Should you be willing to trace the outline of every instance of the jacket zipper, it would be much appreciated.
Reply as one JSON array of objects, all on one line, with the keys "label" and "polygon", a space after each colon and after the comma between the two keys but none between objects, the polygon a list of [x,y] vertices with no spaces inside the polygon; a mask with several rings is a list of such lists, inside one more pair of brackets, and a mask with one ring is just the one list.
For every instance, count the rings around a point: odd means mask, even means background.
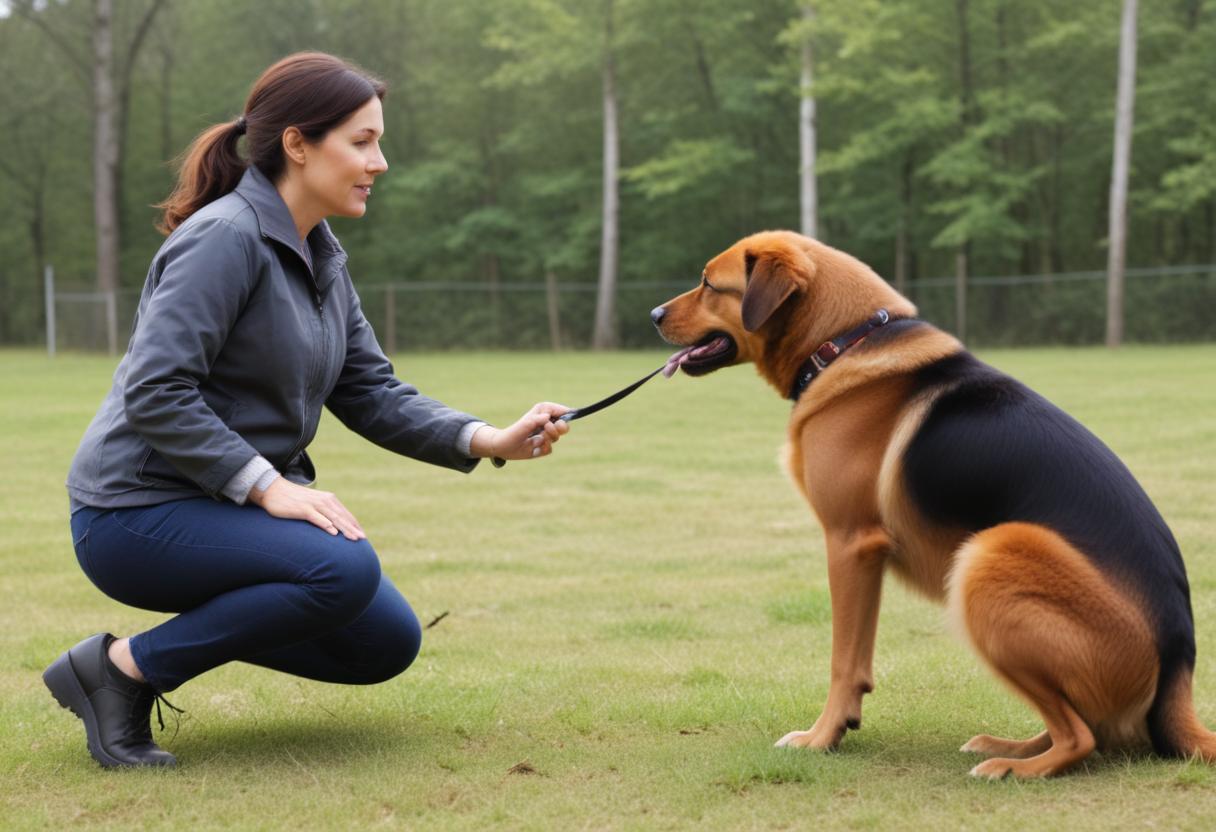
[{"label": "jacket zipper", "polygon": [[318,383],[328,363],[329,348],[327,328],[322,297],[318,291],[313,291],[313,299],[321,327],[321,345],[316,362],[306,385],[302,424],[300,437],[297,443],[288,456],[284,465],[290,465],[302,451],[306,443],[305,438],[308,430],[309,410],[315,379]]}]

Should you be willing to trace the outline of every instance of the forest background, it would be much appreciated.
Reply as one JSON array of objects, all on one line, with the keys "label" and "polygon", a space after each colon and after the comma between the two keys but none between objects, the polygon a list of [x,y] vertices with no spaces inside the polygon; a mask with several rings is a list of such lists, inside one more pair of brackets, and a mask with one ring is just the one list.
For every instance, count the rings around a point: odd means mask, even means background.
[{"label": "forest background", "polygon": [[[44,274],[50,265],[60,290],[93,290],[99,283],[95,165],[114,165],[117,281],[123,334],[159,237],[154,206],[172,188],[174,159],[205,126],[237,117],[252,82],[271,62],[298,49],[323,49],[351,59],[387,80],[385,152],[391,168],[378,182],[365,219],[334,222],[376,330],[396,348],[585,346],[592,343],[597,285],[603,283],[605,134],[611,117],[619,139],[619,260],[611,264],[615,304],[605,345],[658,346],[645,312],[696,280],[705,261],[739,237],[764,228],[800,228],[799,110],[804,89],[815,104],[818,237],[861,258],[919,302],[924,316],[951,329],[960,263],[968,281],[968,340],[985,344],[1096,342],[1102,339],[1121,4],[1115,0],[819,0],[810,5],[784,0],[0,0],[0,343],[36,343],[45,336]],[[1216,147],[1216,4],[1209,0],[1140,0],[1127,241],[1129,340],[1203,340],[1216,332]],[[95,154],[99,13],[105,7],[112,43],[108,77],[117,145],[102,163]],[[97,345],[98,309],[61,304],[61,329],[90,335],[81,344]],[[806,54],[813,56],[813,85],[800,81]]]}]

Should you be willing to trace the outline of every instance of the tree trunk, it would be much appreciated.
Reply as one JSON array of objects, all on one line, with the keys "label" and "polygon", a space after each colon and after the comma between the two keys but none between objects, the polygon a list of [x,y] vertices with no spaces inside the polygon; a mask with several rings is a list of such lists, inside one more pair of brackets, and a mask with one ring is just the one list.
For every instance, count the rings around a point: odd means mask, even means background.
[{"label": "tree trunk", "polygon": [[806,28],[802,43],[801,67],[800,134],[800,174],[801,234],[815,238],[818,234],[817,209],[815,100],[813,94],[813,46],[811,40],[810,27],[815,18],[814,7],[808,3],[802,7],[802,16]]},{"label": "tree trunk", "polygon": [[603,210],[600,266],[592,348],[599,350],[614,348],[617,344],[615,310],[618,252],[618,222],[619,200],[618,185],[619,147],[613,42],[612,0],[606,0],[606,30],[604,60],[602,73],[603,87]]},{"label": "tree trunk", "polygon": [[715,112],[719,111],[720,107],[717,94],[714,86],[712,72],[710,68],[703,44],[694,25],[690,22],[688,27],[693,45],[698,71],[710,110]]},{"label": "tree trunk", "polygon": [[[131,40],[127,45],[125,59],[115,66],[116,85],[112,88],[117,102],[114,119],[115,125],[114,182],[116,229],[115,236],[116,258],[120,269],[121,259],[121,241],[125,235],[125,225],[127,221],[127,208],[123,183],[123,174],[125,167],[126,138],[129,132],[130,103],[133,85],[132,78],[138,54],[158,12],[166,0],[152,0],[138,24]],[[113,48],[111,35],[111,53]]]},{"label": "tree trunk", "polygon": [[[118,170],[117,102],[114,91],[113,70],[112,0],[94,0],[93,60],[93,103],[94,211],[96,242],[97,291],[113,296],[119,285],[119,245],[117,184]],[[114,312],[116,304],[110,302],[106,304],[107,311],[105,324],[108,351],[112,355],[117,353],[117,321]]]},{"label": "tree trunk", "polygon": [[1121,345],[1124,335],[1124,281],[1126,238],[1126,207],[1133,122],[1134,88],[1136,56],[1136,28],[1137,0],[1124,0],[1121,28],[1113,162],[1110,193],[1106,339],[1106,345],[1112,348]]}]

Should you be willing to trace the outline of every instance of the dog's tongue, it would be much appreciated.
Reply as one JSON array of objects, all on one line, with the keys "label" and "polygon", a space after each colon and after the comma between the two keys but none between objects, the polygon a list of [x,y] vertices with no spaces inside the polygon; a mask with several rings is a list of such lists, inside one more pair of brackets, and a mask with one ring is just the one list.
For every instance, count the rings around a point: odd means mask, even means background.
[{"label": "dog's tongue", "polygon": [[687,361],[695,346],[691,346],[680,350],[672,355],[668,360],[662,372],[665,378],[671,378],[681,365]]}]

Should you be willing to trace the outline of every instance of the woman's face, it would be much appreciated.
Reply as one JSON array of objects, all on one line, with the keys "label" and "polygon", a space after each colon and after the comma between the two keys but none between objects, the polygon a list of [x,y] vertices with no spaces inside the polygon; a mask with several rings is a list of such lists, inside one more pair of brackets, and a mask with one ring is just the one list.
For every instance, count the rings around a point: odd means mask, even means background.
[{"label": "woman's face", "polygon": [[308,145],[305,163],[302,168],[302,183],[320,216],[360,217],[365,213],[374,178],[388,169],[388,165],[381,151],[379,142],[384,130],[382,106],[378,97],[372,97],[367,103],[329,131],[317,145]]}]

